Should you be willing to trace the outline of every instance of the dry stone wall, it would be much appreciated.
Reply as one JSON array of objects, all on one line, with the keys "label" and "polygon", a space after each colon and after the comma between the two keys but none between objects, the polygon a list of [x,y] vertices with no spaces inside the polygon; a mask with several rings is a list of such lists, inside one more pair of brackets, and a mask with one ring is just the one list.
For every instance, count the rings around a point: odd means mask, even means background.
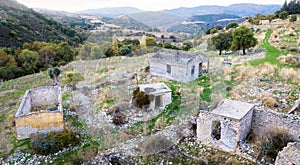
[{"label": "dry stone wall", "polygon": [[[57,130],[63,130],[63,117],[62,100],[61,91],[60,87],[56,86],[44,86],[46,87],[41,87],[33,89],[26,91],[19,108],[15,116],[15,120],[17,136],[18,140],[29,138],[33,134],[52,131]],[[52,109],[46,109],[50,107]]]},{"label": "dry stone wall", "polygon": [[254,110],[253,114],[252,123],[252,130],[259,134],[261,133],[262,135],[269,129],[275,128],[279,128],[287,130],[289,134],[293,136],[293,140],[297,142],[300,142],[300,117],[296,115],[290,115],[282,113],[278,113],[271,111],[266,111]]},{"label": "dry stone wall", "polygon": [[275,165],[299,165],[300,163],[300,143],[299,143],[293,142],[295,143],[288,143],[287,147],[286,147],[281,151],[279,152],[275,162]]}]

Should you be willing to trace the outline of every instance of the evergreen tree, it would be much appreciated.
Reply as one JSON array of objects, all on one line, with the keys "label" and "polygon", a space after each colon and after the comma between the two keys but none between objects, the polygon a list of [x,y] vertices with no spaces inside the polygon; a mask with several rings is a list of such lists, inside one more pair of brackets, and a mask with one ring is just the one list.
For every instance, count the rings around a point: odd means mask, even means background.
[{"label": "evergreen tree", "polygon": [[257,44],[257,40],[254,36],[253,32],[248,28],[244,26],[241,26],[241,27],[234,30],[232,36],[233,36],[233,40],[231,45],[231,49],[234,50],[243,50],[243,53],[245,56],[246,52],[245,50],[251,47],[253,47]]}]

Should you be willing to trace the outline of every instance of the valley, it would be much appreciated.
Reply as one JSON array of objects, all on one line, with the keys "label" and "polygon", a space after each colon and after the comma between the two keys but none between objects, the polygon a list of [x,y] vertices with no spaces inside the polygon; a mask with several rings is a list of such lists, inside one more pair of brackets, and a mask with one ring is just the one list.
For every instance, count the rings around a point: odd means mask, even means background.
[{"label": "valley", "polygon": [[[12,65],[17,68],[15,74],[29,68],[24,75],[9,78],[11,72],[5,72],[8,78],[0,77],[0,157],[0,164],[278,164],[287,158],[288,163],[300,164],[300,158],[291,151],[289,147],[295,147],[295,152],[299,151],[300,115],[299,104],[300,90],[299,86],[300,80],[300,14],[291,14],[284,19],[274,13],[282,7],[278,5],[260,5],[248,4],[245,10],[239,10],[241,4],[226,6],[207,6],[150,12],[132,8],[108,8],[88,10],[76,13],[62,12],[38,9],[33,10],[13,3],[13,8],[9,8],[10,0],[5,0],[8,10],[3,5],[0,9],[1,18],[17,20],[23,21],[16,15],[5,12],[22,8],[19,12],[30,13],[32,20],[37,16],[51,24],[40,23],[48,28],[38,32],[32,26],[32,31],[20,24],[24,33],[17,27],[15,35],[10,34],[13,28],[11,22],[1,25],[12,28],[0,35],[6,42],[1,42],[0,63],[0,72],[10,71]],[[53,86],[53,75],[49,77],[49,68],[61,70],[57,75],[60,80],[61,95],[63,123],[63,130],[61,134],[43,132],[34,134],[29,139],[17,140],[16,115],[26,91],[44,86]],[[254,106],[244,117],[251,113],[251,118],[237,120],[239,125],[232,124],[236,119],[229,116],[238,114],[246,107],[240,107],[235,114],[223,115],[219,118],[209,116],[218,115],[215,110],[223,104],[224,100],[232,100]],[[147,91],[156,92],[151,88],[139,93],[142,84],[154,84],[163,82],[170,90],[171,103],[165,106],[157,106],[157,95],[143,96]],[[245,41],[244,47],[239,45],[235,39],[247,33],[249,43]],[[171,76],[199,76],[192,80],[182,82]],[[32,35],[31,31],[38,33],[43,37],[23,40],[22,35]],[[158,69],[162,63],[167,76],[156,76],[153,71],[164,72]],[[168,57],[172,51],[175,58],[161,58],[155,66],[152,61],[156,57]],[[204,61],[193,63],[199,56],[208,59],[208,67]],[[138,108],[136,92],[141,98],[142,106]],[[239,135],[245,127],[249,128],[245,136]],[[151,102],[155,101],[155,107],[150,109],[147,99]],[[203,138],[208,135],[212,142],[207,143]],[[223,149],[234,146],[234,150],[229,152]],[[55,148],[55,144],[64,145],[61,149]],[[75,32],[68,36],[68,29]],[[239,29],[247,29],[239,35]],[[228,36],[217,40],[222,34]],[[259,13],[252,13],[255,7]],[[223,44],[228,40],[231,45]],[[51,36],[59,38],[45,39]],[[203,130],[208,134],[202,136]],[[31,54],[23,53],[30,50]],[[208,117],[201,120],[208,113]],[[294,15],[296,20],[291,20]]]}]

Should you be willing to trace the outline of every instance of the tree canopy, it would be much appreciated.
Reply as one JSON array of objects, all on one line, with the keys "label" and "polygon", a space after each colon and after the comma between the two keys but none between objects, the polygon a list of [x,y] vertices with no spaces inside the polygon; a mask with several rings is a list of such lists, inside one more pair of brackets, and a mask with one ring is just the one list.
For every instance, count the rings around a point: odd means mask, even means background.
[{"label": "tree canopy", "polygon": [[248,28],[244,26],[242,26],[234,30],[232,35],[233,39],[231,46],[231,50],[243,50],[243,53],[245,56],[246,52],[245,50],[255,46],[257,44],[257,40],[254,36],[253,32]]},{"label": "tree canopy", "polygon": [[212,37],[212,42],[214,46],[215,46],[218,51],[219,49],[219,55],[221,55],[223,50],[228,50],[231,46],[232,39],[232,35],[231,32],[225,33],[227,32],[222,32],[224,33],[220,33],[216,36]]}]

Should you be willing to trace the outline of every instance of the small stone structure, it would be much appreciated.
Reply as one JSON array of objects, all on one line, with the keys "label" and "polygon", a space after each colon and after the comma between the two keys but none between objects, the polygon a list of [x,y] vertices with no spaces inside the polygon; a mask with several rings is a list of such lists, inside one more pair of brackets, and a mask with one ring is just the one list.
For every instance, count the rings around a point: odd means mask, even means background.
[{"label": "small stone structure", "polygon": [[151,109],[160,108],[164,108],[164,107],[172,102],[172,92],[170,88],[164,83],[156,83],[152,84],[143,84],[139,85],[141,91],[145,92],[150,98],[150,104],[149,108]]},{"label": "small stone structure", "polygon": [[197,140],[203,144],[208,145],[219,148],[225,151],[230,152],[234,152],[238,145],[239,141],[244,139],[251,130],[252,112],[253,114],[254,105],[252,104],[231,100],[225,99],[219,104],[217,108],[210,112],[206,111],[200,111],[199,117],[197,120]]},{"label": "small stone structure", "polygon": [[191,52],[176,50],[165,49],[161,49],[151,58],[150,65],[150,74],[155,76],[159,76],[163,77],[177,81],[184,82],[188,82],[196,79],[204,73],[208,72],[209,66],[209,58],[203,54]]},{"label": "small stone structure", "polygon": [[279,152],[277,157],[276,158],[275,165],[299,165],[300,163],[300,143],[294,142],[292,143],[288,143],[287,147],[283,148],[283,150]]},{"label": "small stone structure", "polygon": [[21,103],[15,116],[15,120],[17,136],[18,140],[29,138],[33,134],[58,130],[63,130],[63,114],[62,101],[61,88],[57,86],[45,86],[38,88],[27,90],[24,95]]}]

